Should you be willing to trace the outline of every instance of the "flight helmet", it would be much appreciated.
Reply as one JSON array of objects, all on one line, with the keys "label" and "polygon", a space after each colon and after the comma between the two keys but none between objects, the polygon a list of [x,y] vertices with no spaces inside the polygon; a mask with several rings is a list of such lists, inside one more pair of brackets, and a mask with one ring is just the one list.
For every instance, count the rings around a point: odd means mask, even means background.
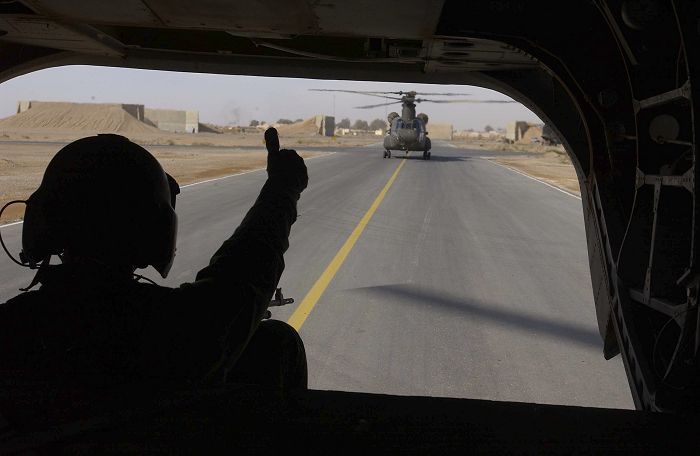
[{"label": "flight helmet", "polygon": [[40,186],[27,201],[22,236],[22,261],[34,266],[48,260],[53,255],[65,255],[89,258],[111,265],[129,266],[135,269],[153,266],[165,279],[174,260],[177,231],[177,216],[175,212],[175,199],[180,190],[177,182],[165,172],[154,156],[142,147],[119,135],[101,134],[74,141],[63,148],[49,162]]}]

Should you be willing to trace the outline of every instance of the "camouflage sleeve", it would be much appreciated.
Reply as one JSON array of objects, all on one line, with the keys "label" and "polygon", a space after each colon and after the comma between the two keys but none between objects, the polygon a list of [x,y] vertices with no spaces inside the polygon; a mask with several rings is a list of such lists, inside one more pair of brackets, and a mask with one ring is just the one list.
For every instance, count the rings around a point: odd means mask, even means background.
[{"label": "camouflage sleeve", "polygon": [[291,227],[297,217],[296,205],[299,195],[291,193],[283,186],[269,179],[263,187],[256,201],[232,236],[224,242],[211,259],[209,265],[199,271],[194,282],[184,284],[172,291],[168,313],[178,321],[169,329],[166,337],[158,342],[162,347],[160,358],[158,363],[167,363],[173,375],[193,378],[206,377],[215,382],[222,379],[239,357],[261,321],[269,305],[284,268],[283,254],[289,248],[288,239]]},{"label": "camouflage sleeve", "polygon": [[266,302],[260,311],[261,317],[264,312],[284,269],[283,255],[289,247],[288,239],[291,227],[297,217],[296,205],[299,195],[291,194],[282,187],[269,179],[263,187],[256,201],[232,236],[224,242],[211,259],[209,265],[197,273],[196,281],[221,281],[226,284],[239,284],[252,285],[265,293]]}]

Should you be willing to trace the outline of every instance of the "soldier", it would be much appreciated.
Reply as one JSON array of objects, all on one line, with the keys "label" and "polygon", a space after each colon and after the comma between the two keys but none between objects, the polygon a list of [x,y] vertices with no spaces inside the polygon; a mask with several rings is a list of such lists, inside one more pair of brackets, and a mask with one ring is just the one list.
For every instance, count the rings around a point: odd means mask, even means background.
[{"label": "soldier", "polygon": [[[126,384],[218,385],[229,382],[261,384],[286,390],[307,388],[307,370],[304,346],[296,330],[283,322],[263,319],[283,270],[291,225],[297,220],[296,204],[309,179],[303,159],[293,150],[280,150],[276,130],[267,130],[268,177],[255,203],[231,237],[226,240],[192,282],[169,288],[139,281],[134,270],[151,265],[165,278],[174,259],[177,224],[175,201],[180,188],[148,151],[119,135],[101,135],[80,139],[66,146],[50,161],[39,189],[28,199],[23,230],[22,261],[39,268],[31,287],[41,283],[40,288],[23,292],[0,306],[0,381],[18,385],[28,382],[47,382],[53,387],[108,386]],[[51,255],[59,255],[62,264],[49,265]]]}]

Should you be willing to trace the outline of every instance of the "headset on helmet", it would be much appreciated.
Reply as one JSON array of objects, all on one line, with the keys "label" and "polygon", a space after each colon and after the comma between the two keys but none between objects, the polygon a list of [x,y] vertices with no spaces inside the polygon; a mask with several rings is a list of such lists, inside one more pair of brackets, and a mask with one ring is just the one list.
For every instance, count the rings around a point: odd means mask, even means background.
[{"label": "headset on helmet", "polygon": [[69,252],[77,256],[97,257],[106,262],[142,268],[152,265],[165,279],[174,261],[177,227],[177,216],[175,212],[175,199],[180,190],[177,183],[148,151],[124,137],[112,134],[103,134],[81,139],[67,145],[56,154],[47,167],[41,185],[27,200],[22,237],[21,261],[35,267],[53,256]]}]

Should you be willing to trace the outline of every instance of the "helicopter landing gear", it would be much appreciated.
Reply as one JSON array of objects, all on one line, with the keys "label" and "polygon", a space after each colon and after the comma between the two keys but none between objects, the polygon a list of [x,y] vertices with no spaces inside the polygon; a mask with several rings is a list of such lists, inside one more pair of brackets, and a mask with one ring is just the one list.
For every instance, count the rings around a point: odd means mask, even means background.
[{"label": "helicopter landing gear", "polygon": [[387,150],[384,151],[383,159],[384,158],[391,158],[391,151],[387,149]]},{"label": "helicopter landing gear", "polygon": [[423,159],[426,160],[430,160],[431,156],[431,153],[428,151],[424,151],[423,154]]}]

